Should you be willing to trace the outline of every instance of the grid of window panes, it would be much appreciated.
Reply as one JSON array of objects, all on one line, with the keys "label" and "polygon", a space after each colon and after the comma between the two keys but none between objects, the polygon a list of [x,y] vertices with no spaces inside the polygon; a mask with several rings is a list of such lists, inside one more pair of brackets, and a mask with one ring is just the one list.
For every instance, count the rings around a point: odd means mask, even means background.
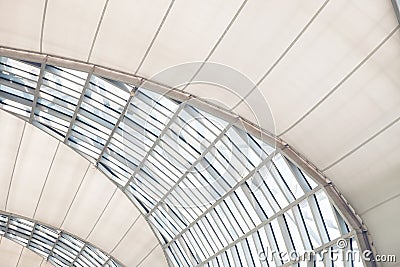
[{"label": "grid of window panes", "polygon": [[[0,57],[0,107],[32,123],[61,140],[91,161],[125,192],[148,219],[172,264],[179,266],[213,265],[264,265],[255,259],[254,255],[264,248],[281,250],[300,249],[316,249],[352,232],[330,202],[322,189],[309,177],[273,147],[231,123],[214,116],[187,103],[182,103],[142,88],[136,88],[127,84],[99,77],[94,74],[53,66],[26,62]],[[277,259],[273,265],[288,265],[281,259]]]},{"label": "grid of window panes", "polygon": [[89,267],[112,266],[123,266],[110,256],[97,248],[69,234],[45,225],[27,219],[0,213],[0,235],[14,241],[38,254],[50,262],[55,266],[85,266]]}]

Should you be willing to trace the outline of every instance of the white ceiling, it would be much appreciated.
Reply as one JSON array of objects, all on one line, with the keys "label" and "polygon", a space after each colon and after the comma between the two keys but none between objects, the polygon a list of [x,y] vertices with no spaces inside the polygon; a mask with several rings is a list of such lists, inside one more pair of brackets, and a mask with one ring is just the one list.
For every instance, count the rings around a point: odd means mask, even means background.
[{"label": "white ceiling", "polygon": [[[231,66],[247,76],[258,85],[258,89],[245,88],[236,93],[216,86],[211,90],[200,86],[188,86],[187,91],[231,109],[251,121],[261,121],[261,126],[277,134],[327,174],[339,188],[368,226],[378,252],[400,254],[400,232],[396,227],[400,222],[400,216],[396,212],[400,199],[399,165],[400,129],[397,121],[400,117],[400,37],[396,17],[390,0],[333,0],[329,1],[299,0],[268,1],[264,0],[240,1],[175,1],[159,0],[150,2],[142,0],[67,1],[46,0],[14,1],[0,0],[2,19],[0,26],[0,45],[20,49],[57,55],[101,65],[149,78],[166,68],[180,63],[209,60]],[[61,225],[72,196],[69,192],[76,192],[85,171],[85,163],[68,152],[67,148],[50,140],[45,149],[27,141],[31,138],[45,138],[27,125],[21,147],[25,157],[30,158],[38,152],[42,155],[31,162],[27,159],[18,159],[27,163],[22,166],[17,159],[7,210],[46,221],[57,226]],[[106,236],[104,231],[118,231],[109,226],[117,222],[100,217],[113,212],[123,217],[122,207],[111,208],[124,199],[105,178],[97,179],[100,175],[90,167],[75,199],[84,206],[73,204],[63,226],[109,251],[118,240],[102,243]],[[7,182],[13,170],[8,169],[15,156],[24,124],[19,121],[0,137],[1,145],[9,157],[1,157],[0,172],[6,174],[1,177],[0,204],[4,208]],[[117,259],[129,261],[138,260],[124,250],[126,239],[114,252]],[[62,177],[49,173],[45,190],[41,191],[51,161],[57,149],[53,167],[61,169]],[[271,108],[274,117],[275,129],[262,120],[267,102]],[[88,183],[95,183],[102,191],[105,200],[90,202],[98,193]],[[28,173],[33,176],[28,191],[21,179]],[[61,160],[66,160],[78,166],[75,170],[65,169]],[[35,214],[36,202],[20,205],[28,199],[36,199],[42,197]],[[54,200],[56,188],[69,190]],[[152,265],[157,258],[148,257],[145,261]],[[143,232],[139,223],[130,229]],[[76,177],[69,184],[65,180],[65,176]],[[51,209],[50,198],[59,209]],[[94,208],[89,213],[84,212],[92,203]],[[124,221],[121,228],[125,231],[129,224]],[[151,255],[162,255],[156,248]],[[126,237],[136,235],[129,232]],[[32,173],[33,166],[39,167]]]},{"label": "white ceiling", "polygon": [[[136,266],[143,261],[142,267],[148,261],[157,262],[157,266],[166,265],[165,259],[160,256],[158,242],[147,223],[139,211],[128,199],[108,178],[85,159],[74,151],[37,128],[4,111],[0,111],[0,120],[3,125],[7,125],[6,129],[0,132],[0,169],[1,173],[0,180],[1,193],[0,210],[33,219],[38,221],[66,231],[96,246],[120,261],[127,266]],[[4,260],[11,261],[12,257],[0,249],[0,263]],[[21,247],[15,252],[14,245],[7,245],[6,249],[10,249],[19,255]],[[33,259],[31,266],[38,266],[36,257],[29,257]],[[11,263],[6,266],[24,266]],[[2,242],[10,242],[5,237]]]}]

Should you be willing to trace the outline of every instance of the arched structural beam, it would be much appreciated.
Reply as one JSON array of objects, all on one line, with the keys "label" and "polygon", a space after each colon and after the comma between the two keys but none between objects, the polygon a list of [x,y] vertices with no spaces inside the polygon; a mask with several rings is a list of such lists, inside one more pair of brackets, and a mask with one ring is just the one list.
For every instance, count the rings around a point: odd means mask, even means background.
[{"label": "arched structural beam", "polygon": [[0,211],[0,235],[17,243],[29,249],[44,258],[55,266],[100,266],[114,267],[123,266],[121,263],[89,242],[85,241],[74,235],[65,231],[32,219],[20,216],[3,211]]},{"label": "arched structural beam", "polygon": [[[314,166],[283,141],[270,133],[228,111],[178,90],[135,76],[102,67],[52,56],[4,48],[0,48],[2,74],[0,98],[2,108],[26,120],[60,140],[90,160],[116,184],[143,213],[165,251],[170,265],[203,265],[215,260],[227,262],[241,260],[239,255],[251,255],[245,258],[250,263],[263,246],[257,246],[264,242],[277,249],[283,246],[287,249],[296,249],[293,238],[294,232],[302,240],[297,247],[317,250],[330,244],[340,237],[357,240],[359,249],[374,251],[366,228],[349,204],[332,183]],[[231,259],[227,256],[230,249],[238,249],[239,244],[244,250]],[[305,228],[304,216],[317,226],[313,230]],[[267,235],[258,241],[249,238],[253,234],[261,232]],[[290,230],[287,222],[289,218],[296,222],[295,230]],[[330,213],[319,207],[326,201],[332,203],[327,206]],[[281,240],[276,240],[276,227],[280,228]],[[373,261],[364,261],[365,265],[374,265]],[[213,226],[219,219],[223,225]],[[243,247],[242,241],[252,245]],[[203,248],[195,240],[201,240]],[[17,61],[7,57],[25,60]],[[226,158],[227,151],[231,154]]]}]

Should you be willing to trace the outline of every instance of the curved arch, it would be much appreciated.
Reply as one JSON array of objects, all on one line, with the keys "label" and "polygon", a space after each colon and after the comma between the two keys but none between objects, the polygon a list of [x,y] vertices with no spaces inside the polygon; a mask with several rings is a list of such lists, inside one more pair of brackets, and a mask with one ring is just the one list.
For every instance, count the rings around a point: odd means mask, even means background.
[{"label": "curved arch", "polygon": [[95,266],[109,266],[117,267],[124,266],[111,256],[89,243],[63,230],[52,227],[40,222],[2,211],[0,211],[0,235],[17,243],[29,249],[49,261],[55,266],[74,266],[75,263],[82,265]]},{"label": "curved arch", "polygon": [[[176,91],[170,91],[164,96],[159,95],[160,87],[133,87],[124,83],[106,80],[97,76],[95,67],[91,67],[88,73],[54,67],[44,60],[40,65],[29,65],[25,75],[34,77],[21,77],[10,68],[8,81],[3,85],[2,108],[11,111],[45,131],[60,139],[90,160],[121,188],[145,215],[168,255],[169,260],[178,265],[208,264],[214,260],[225,261],[225,252],[240,245],[242,241],[249,242],[251,234],[263,232],[267,227],[280,229],[285,233],[280,241],[268,239],[268,231],[264,240],[279,248],[278,242],[288,249],[293,245],[285,218],[290,217],[296,222],[296,215],[286,215],[294,207],[301,211],[301,202],[309,206],[310,216],[315,224],[319,242],[312,244],[309,234],[302,235],[298,228],[298,236],[303,239],[308,236],[309,241],[302,241],[303,246],[311,248],[333,246],[336,239],[342,237],[358,239],[360,249],[371,249],[365,228],[336,188],[286,144],[268,133],[261,131],[247,122],[191,97],[183,95]],[[254,154],[251,162],[246,162],[247,157],[240,154],[240,149],[231,155],[236,160],[235,164],[242,164],[239,170],[227,160],[225,164],[234,172],[244,171],[237,176],[231,173],[228,181],[214,169],[208,176],[221,179],[212,185],[203,177],[197,180],[198,184],[208,183],[204,192],[192,191],[179,191],[197,178],[190,173],[199,166],[204,168],[204,160],[209,154],[213,158],[224,157],[220,149],[216,148],[216,143],[225,144],[224,140],[229,144],[242,143],[249,152]],[[181,139],[173,140],[167,134],[177,117],[185,123],[192,119],[200,118],[206,122],[192,127],[189,131],[198,131],[198,126],[212,138],[204,138],[206,146],[199,144],[200,150],[187,147],[183,153],[198,155],[189,160],[182,158],[173,146],[189,145],[179,143]],[[203,224],[209,214],[218,210],[226,214],[222,216],[231,223],[236,223],[236,235],[203,249],[195,245],[194,237],[206,238],[212,235]],[[270,203],[272,214],[264,211],[251,189],[247,193],[243,190],[246,186],[265,187],[264,193],[272,189],[262,183],[269,177],[276,186],[273,193],[281,194],[282,202],[264,195],[262,200]],[[318,198],[326,199],[327,194],[336,206],[331,208],[331,215],[323,215],[320,210]],[[339,234],[337,238],[330,237],[323,216],[331,216],[330,221]],[[81,92],[74,92],[61,81],[76,79]],[[132,145],[138,146],[136,152],[143,148],[144,153],[135,156],[124,151]],[[238,210],[227,215],[223,207],[228,200]],[[151,162],[149,156],[169,166],[162,170]],[[248,207],[254,207],[255,217],[242,210]],[[153,115],[149,121],[139,115],[140,112]],[[92,98],[85,101],[92,94],[101,99],[96,104]],[[51,95],[50,89],[59,86],[57,95]],[[140,143],[135,143],[137,132],[144,140]],[[242,205],[244,200],[257,202],[250,206]],[[175,180],[168,181],[172,176],[165,173],[177,172]],[[213,233],[217,238],[224,231],[218,226],[219,232]],[[277,143],[277,150],[264,142]],[[162,157],[161,153],[165,153],[175,164]],[[312,180],[307,173],[319,182],[312,187]],[[235,215],[244,216],[241,222],[236,221]],[[63,95],[70,100],[67,104],[62,101]],[[157,117],[163,117],[164,121],[151,121]],[[34,81],[30,87],[24,80]],[[224,220],[217,214],[214,220],[218,217],[222,224]],[[212,189],[216,192],[210,195],[208,189]],[[75,109],[73,113],[67,110],[71,107]],[[117,117],[112,118],[111,112],[116,113]],[[180,164],[184,171],[174,166]],[[258,242],[253,240],[253,249]],[[229,135],[235,136],[234,143]],[[254,253],[248,246],[247,252]],[[126,148],[124,142],[130,142]],[[100,108],[96,116],[96,108]],[[168,142],[164,138],[169,137]]]}]

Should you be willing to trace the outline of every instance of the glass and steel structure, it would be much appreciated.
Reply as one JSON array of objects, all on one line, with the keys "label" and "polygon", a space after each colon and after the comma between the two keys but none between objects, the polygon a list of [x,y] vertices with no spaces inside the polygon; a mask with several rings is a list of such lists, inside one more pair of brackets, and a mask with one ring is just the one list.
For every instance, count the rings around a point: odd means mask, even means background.
[{"label": "glass and steel structure", "polygon": [[[286,146],[281,144],[277,145],[259,135],[246,131],[241,119],[233,116],[228,118],[198,107],[190,101],[185,101],[157,93],[144,86],[130,84],[105,78],[94,73],[94,68],[88,71],[76,70],[49,64],[45,61],[36,63],[0,56],[0,108],[12,113],[57,138],[88,159],[120,188],[144,215],[162,246],[170,266],[297,266],[304,265],[347,266],[364,265],[365,261],[353,257],[340,261],[334,261],[329,257],[322,258],[321,252],[328,249],[340,249],[340,255],[365,249],[362,229],[353,227],[355,219],[350,222],[348,214],[355,214],[332,197],[328,190],[329,182],[323,183],[289,158],[285,152]],[[296,256],[310,251],[316,253],[307,262]],[[346,246],[341,248],[340,242],[345,242]],[[63,266],[54,260],[56,266]]]},{"label": "glass and steel structure", "polygon": [[122,265],[109,255],[92,245],[64,231],[52,227],[36,221],[1,212],[0,215],[0,235],[14,241],[38,254],[56,266],[97,266],[118,267]]}]

